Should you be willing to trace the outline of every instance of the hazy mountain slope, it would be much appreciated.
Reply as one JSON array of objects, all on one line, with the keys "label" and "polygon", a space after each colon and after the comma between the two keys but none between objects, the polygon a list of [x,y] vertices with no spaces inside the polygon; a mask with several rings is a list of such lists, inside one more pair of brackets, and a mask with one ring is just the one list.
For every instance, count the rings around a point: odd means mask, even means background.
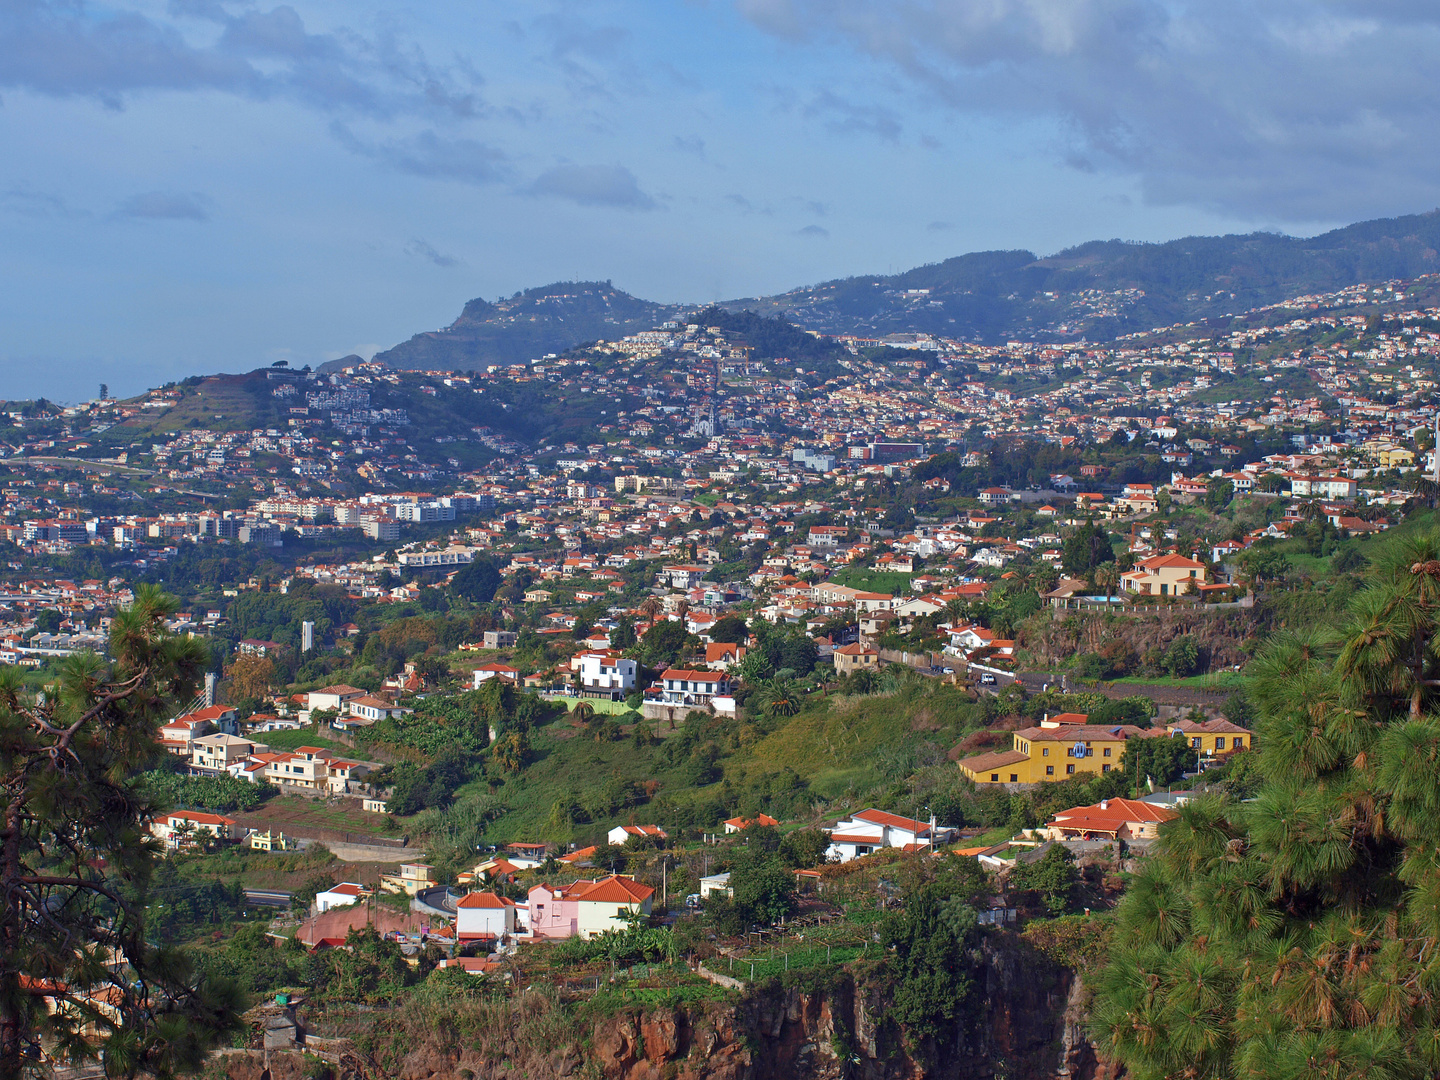
[{"label": "hazy mountain slope", "polygon": [[[874,337],[914,331],[987,342],[1036,338],[1108,340],[1125,333],[1195,319],[1220,317],[1308,293],[1335,290],[1355,283],[1414,277],[1440,271],[1440,211],[1360,223],[1305,240],[1271,233],[1187,238],[1156,244],[1096,240],[1041,259],[1029,251],[974,252],[893,275],[838,279],[774,296],[731,300],[720,307],[782,316],[807,330]],[[614,339],[701,308],[652,303],[617,290],[608,281],[547,284],[498,301],[471,300],[450,327],[418,335],[377,356],[397,368],[467,370],[490,364],[522,361],[600,338]]]},{"label": "hazy mountain slope", "polygon": [[609,282],[566,282],[537,287],[491,303],[479,298],[469,301],[455,322],[445,329],[421,333],[376,357],[395,368],[469,370],[489,364],[524,361],[595,339],[613,340],[624,335],[652,327],[672,317],[680,309],[643,300],[613,288]]},{"label": "hazy mountain slope", "polygon": [[1354,283],[1413,277],[1440,270],[1440,210],[1424,214],[1360,223],[1307,239],[1264,233],[1215,237],[1189,237],[1157,245],[1097,240],[1041,259],[1026,251],[972,253],[890,276],[866,276],[830,281],[777,296],[729,301],[724,306],[786,316],[808,329],[869,336],[918,331],[987,341],[1041,335],[1102,340],[1131,331],[1192,319],[1217,317],[1311,292],[1334,290]]}]

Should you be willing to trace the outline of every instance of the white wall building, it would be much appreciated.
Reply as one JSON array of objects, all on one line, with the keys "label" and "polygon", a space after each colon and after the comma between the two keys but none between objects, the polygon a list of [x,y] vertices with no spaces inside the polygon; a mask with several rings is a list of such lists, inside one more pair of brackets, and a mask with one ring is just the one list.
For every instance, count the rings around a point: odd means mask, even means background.
[{"label": "white wall building", "polygon": [[832,861],[845,862],[883,848],[928,847],[949,842],[956,830],[947,826],[933,826],[928,822],[908,818],[875,809],[866,809],[838,822],[831,831],[831,843],[826,856]]}]

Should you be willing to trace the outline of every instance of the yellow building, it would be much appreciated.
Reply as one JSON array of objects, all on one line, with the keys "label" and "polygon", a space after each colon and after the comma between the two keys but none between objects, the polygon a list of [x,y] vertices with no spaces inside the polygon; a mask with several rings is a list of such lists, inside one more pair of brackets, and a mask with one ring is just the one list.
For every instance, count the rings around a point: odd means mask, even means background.
[{"label": "yellow building", "polygon": [[426,864],[401,864],[399,874],[385,874],[381,876],[380,881],[382,888],[398,892],[403,892],[414,898],[420,892],[433,887],[439,883],[433,878],[433,868]]},{"label": "yellow building", "polygon": [[1018,783],[1025,784],[1060,781],[1076,775],[1107,773],[1119,767],[1127,738],[1145,735],[1143,729],[1130,725],[1111,726],[1067,724],[1052,724],[1022,729],[1014,733],[1012,750],[979,756],[959,761],[961,771],[977,783]]},{"label": "yellow building", "polygon": [[1221,756],[1234,751],[1253,748],[1254,740],[1251,732],[1225,719],[1221,718],[1211,721],[1197,722],[1185,720],[1172,722],[1165,730],[1173,736],[1179,731],[1202,757]]},{"label": "yellow building", "polygon": [[1128,738],[1185,737],[1202,757],[1213,757],[1253,747],[1253,735],[1247,730],[1224,719],[1202,722],[1178,721],[1166,727],[1143,729],[1130,725],[1092,725],[1072,722],[1082,714],[1063,714],[1058,718],[1045,720],[1040,726],[1014,731],[1012,749],[965,758],[958,763],[963,774],[978,784],[1029,784],[1061,781],[1071,777],[1108,773],[1119,768]]},{"label": "yellow building", "polygon": [[1138,562],[1133,570],[1121,575],[1121,586],[1123,590],[1143,595],[1170,596],[1181,595],[1188,591],[1192,584],[1197,587],[1207,583],[1207,568],[1203,563],[1175,554],[1154,556]]}]

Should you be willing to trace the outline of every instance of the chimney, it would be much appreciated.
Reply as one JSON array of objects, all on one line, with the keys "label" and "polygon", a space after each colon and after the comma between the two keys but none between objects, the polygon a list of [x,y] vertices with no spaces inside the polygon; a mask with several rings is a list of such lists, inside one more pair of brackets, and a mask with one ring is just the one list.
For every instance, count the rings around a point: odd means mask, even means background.
[{"label": "chimney", "polygon": [[1100,804],[1100,809],[1103,811],[1108,809],[1108,800],[1102,800]]}]

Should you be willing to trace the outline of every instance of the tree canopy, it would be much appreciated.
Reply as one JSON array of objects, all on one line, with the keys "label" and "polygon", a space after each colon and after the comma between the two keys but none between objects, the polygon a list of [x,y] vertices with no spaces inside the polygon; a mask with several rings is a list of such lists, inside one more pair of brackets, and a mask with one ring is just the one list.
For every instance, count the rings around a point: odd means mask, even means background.
[{"label": "tree canopy", "polygon": [[[140,775],[162,755],[155,732],[178,701],[189,700],[209,658],[201,642],[168,634],[164,626],[178,605],[153,586],[140,586],[133,605],[115,615],[110,634],[111,663],[89,653],[66,658],[42,702],[30,703],[12,669],[0,671],[0,777],[7,801],[0,836],[0,1078],[18,1077],[36,1039],[43,1036],[62,1057],[85,1059],[102,1053],[110,1076],[146,1072],[161,1076],[198,1070],[215,1038],[236,1025],[240,1003],[233,985],[199,976],[183,954],[148,943],[146,902],[155,856],[144,825],[155,812]],[[37,985],[61,1005],[48,1009]]]},{"label": "tree canopy", "polygon": [[1098,1041],[1141,1080],[1172,1076],[1264,1078],[1433,1076],[1440,1068],[1440,719],[1436,709],[1440,670],[1440,533],[1403,537],[1382,551],[1339,636],[1314,631],[1279,634],[1251,666],[1249,696],[1256,709],[1259,763],[1249,802],[1211,795],[1192,802],[1163,830],[1155,852],[1142,862],[1120,907],[1109,964],[1098,980],[1092,1023]]}]

